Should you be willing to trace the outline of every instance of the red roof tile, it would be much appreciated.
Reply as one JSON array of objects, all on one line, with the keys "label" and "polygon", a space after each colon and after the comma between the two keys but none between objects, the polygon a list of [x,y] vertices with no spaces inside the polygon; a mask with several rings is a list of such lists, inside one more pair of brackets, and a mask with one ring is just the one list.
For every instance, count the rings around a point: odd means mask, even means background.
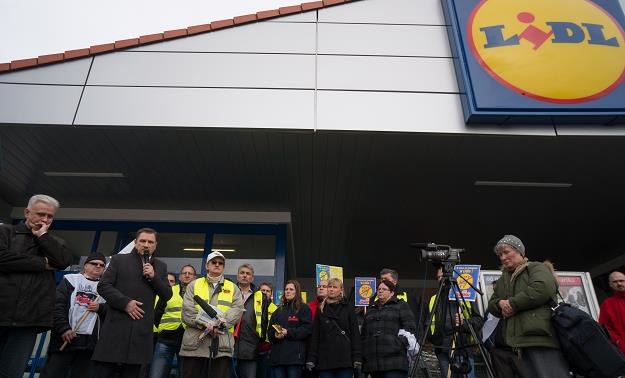
[{"label": "red roof tile", "polygon": [[357,0],[324,0],[304,3],[300,5],[289,6],[271,10],[260,11],[255,14],[251,14],[234,17],[233,19],[220,20],[205,24],[190,26],[185,29],[170,30],[161,33],[146,35],[135,38],[116,41],[112,43],[91,46],[90,48],[79,49],[66,51],[62,53],[43,55],[36,58],[16,60],[9,63],[0,63],[0,72],[4,72],[63,61],[98,54],[155,42],[177,38],[181,38],[218,29],[240,25],[286,15],[299,13],[331,6]]}]

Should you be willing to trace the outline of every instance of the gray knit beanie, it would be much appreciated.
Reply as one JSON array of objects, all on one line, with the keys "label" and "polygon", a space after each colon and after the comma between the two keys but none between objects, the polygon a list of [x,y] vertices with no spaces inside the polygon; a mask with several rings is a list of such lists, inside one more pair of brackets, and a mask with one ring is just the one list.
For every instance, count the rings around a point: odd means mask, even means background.
[{"label": "gray knit beanie", "polygon": [[505,244],[510,246],[517,250],[521,255],[521,256],[525,257],[525,249],[524,245],[521,240],[517,237],[513,235],[504,235],[504,237],[500,239],[497,243],[494,248],[495,253],[497,253],[497,251],[498,247]]}]

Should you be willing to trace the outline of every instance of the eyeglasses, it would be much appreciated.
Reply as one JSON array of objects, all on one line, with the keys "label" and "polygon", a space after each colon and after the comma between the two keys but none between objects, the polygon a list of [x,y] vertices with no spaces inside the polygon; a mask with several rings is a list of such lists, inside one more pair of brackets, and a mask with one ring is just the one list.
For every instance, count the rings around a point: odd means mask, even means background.
[{"label": "eyeglasses", "polygon": [[317,288],[328,288],[328,286],[326,285],[318,285]]},{"label": "eyeglasses", "polygon": [[195,273],[191,272],[181,272],[180,275],[195,275]]},{"label": "eyeglasses", "polygon": [[224,265],[225,263],[223,261],[215,260],[211,260],[210,263],[214,265]]},{"label": "eyeglasses", "polygon": [[88,264],[99,267],[105,267],[105,264],[104,263],[88,262]]}]

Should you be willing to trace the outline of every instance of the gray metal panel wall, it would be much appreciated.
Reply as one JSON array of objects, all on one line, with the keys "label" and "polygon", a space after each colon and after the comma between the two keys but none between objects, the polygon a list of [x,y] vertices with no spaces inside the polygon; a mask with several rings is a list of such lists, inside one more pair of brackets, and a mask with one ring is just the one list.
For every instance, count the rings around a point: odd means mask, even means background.
[{"label": "gray metal panel wall", "polygon": [[82,90],[81,86],[32,85],[7,84],[0,84],[0,123],[50,124],[63,124],[67,125],[71,124],[79,101]]},{"label": "gray metal panel wall", "polygon": [[5,83],[52,84],[84,85],[93,58],[89,57],[72,61],[65,62],[61,64],[55,64],[34,69],[5,73],[0,75],[0,82]]}]

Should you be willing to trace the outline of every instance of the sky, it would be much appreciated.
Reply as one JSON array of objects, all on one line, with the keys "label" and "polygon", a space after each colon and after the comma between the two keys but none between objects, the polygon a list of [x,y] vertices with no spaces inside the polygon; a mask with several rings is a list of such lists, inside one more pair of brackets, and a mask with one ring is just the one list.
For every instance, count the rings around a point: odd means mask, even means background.
[{"label": "sky", "polygon": [[290,5],[297,5],[312,0],[181,0],[177,1],[153,0],[0,0],[0,63],[29,58],[97,45],[140,36],[196,25]]},{"label": "sky", "polygon": [[[150,34],[202,24],[284,6],[297,5],[311,0],[180,0],[176,1],[154,0],[0,0],[0,63],[29,58],[97,45]],[[618,0],[624,10],[625,0]]]}]

